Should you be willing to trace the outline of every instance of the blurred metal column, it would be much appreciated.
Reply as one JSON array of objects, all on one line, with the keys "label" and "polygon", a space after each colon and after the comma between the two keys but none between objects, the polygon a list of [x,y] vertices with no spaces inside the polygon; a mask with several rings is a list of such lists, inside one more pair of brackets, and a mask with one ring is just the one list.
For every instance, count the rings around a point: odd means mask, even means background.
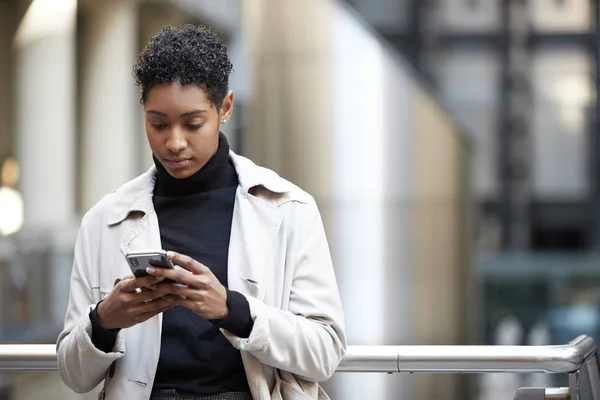
[{"label": "blurred metal column", "polygon": [[502,88],[501,121],[499,132],[499,170],[501,186],[501,195],[499,205],[502,228],[502,249],[507,250],[525,250],[529,248],[530,236],[530,217],[529,212],[531,196],[530,180],[531,164],[531,138],[529,134],[529,126],[530,117],[528,113],[531,107],[528,51],[527,44],[530,32],[527,2],[508,0],[502,2],[502,27],[503,31],[502,54]]},{"label": "blurred metal column", "polygon": [[13,45],[16,53],[15,78],[16,84],[16,155],[22,171],[20,188],[24,198],[25,212],[25,226],[53,228],[72,220],[75,214],[74,198],[75,174],[75,87],[76,83],[75,62],[75,51],[76,0],[45,1],[34,0],[29,7],[18,27]]},{"label": "blurred metal column", "polygon": [[590,186],[593,188],[595,197],[594,206],[595,215],[594,216],[594,246],[596,250],[600,249],[600,0],[593,0],[595,29],[594,32],[594,40],[592,42],[594,46],[595,68],[595,84],[596,88],[595,111],[595,137],[593,142],[595,145],[595,150],[593,153],[593,160],[595,160],[595,164],[591,175],[593,180]]},{"label": "blurred metal column", "polygon": [[83,35],[82,58],[82,96],[81,110],[82,114],[80,163],[82,167],[79,178],[82,190],[81,213],[85,212],[105,195],[111,192],[139,173],[136,168],[140,147],[136,144],[141,133],[138,129],[141,110],[138,94],[131,71],[138,55],[138,25],[137,0],[105,0],[86,3],[81,9]]}]

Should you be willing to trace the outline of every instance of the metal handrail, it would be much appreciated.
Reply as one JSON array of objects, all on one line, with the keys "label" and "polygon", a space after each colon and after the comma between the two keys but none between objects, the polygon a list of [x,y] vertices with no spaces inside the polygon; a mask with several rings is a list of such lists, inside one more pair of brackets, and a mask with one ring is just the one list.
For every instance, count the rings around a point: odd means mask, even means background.
[{"label": "metal handrail", "polygon": [[341,372],[393,372],[430,373],[435,372],[458,373],[516,372],[521,373],[539,372],[546,373],[571,373],[581,369],[585,361],[596,352],[596,345],[590,337],[580,336],[565,345],[539,346],[421,346],[350,346],[345,357],[337,370]]},{"label": "metal handrail", "polygon": [[0,344],[0,371],[27,371],[50,370],[57,370],[56,345],[52,344]]},{"label": "metal handrail", "polygon": [[[557,373],[574,373],[584,366],[585,361],[596,353],[595,343],[590,337],[580,336],[566,345],[540,346],[425,346],[349,346],[346,354],[338,368],[338,372],[392,372],[430,373],[435,372],[458,373],[511,372],[524,373],[534,372]],[[55,344],[0,344],[0,371],[29,370],[57,370],[57,365]]]},{"label": "metal handrail", "polygon": [[[593,400],[600,400],[600,372],[595,342],[590,337],[580,336],[567,344],[555,346],[392,346],[349,346],[346,354],[338,368],[337,372],[377,372],[398,373],[402,372],[419,373],[479,373],[504,372],[529,373],[533,372],[569,374],[569,385],[568,392],[572,399],[580,399],[580,371],[585,371],[586,384]],[[4,344],[0,344],[0,371],[57,370],[56,348],[54,344]],[[564,389],[548,389],[546,395],[550,392],[563,393]]]}]

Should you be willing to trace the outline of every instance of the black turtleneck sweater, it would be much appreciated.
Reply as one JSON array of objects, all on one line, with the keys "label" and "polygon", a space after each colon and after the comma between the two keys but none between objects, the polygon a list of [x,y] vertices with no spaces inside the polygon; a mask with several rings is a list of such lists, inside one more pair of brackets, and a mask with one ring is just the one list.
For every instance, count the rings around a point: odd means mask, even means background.
[{"label": "black turtleneck sweater", "polygon": [[[157,177],[154,190],[153,201],[159,223],[162,248],[187,255],[207,266],[223,285],[227,288],[227,275],[228,253],[234,202],[238,183],[237,175],[229,157],[229,147],[225,136],[221,134],[217,151],[204,167],[191,177],[184,179],[173,178],[156,158]],[[210,394],[229,392],[250,392],[240,354],[219,331],[220,326],[241,337],[248,337],[253,326],[248,303],[245,297],[239,293],[227,289],[228,316],[225,320],[207,320],[180,305],[163,313],[163,321],[160,356],[154,383],[154,389],[176,389],[179,393]],[[117,333],[104,331],[91,314],[93,326],[92,340],[99,349],[110,352]]]}]

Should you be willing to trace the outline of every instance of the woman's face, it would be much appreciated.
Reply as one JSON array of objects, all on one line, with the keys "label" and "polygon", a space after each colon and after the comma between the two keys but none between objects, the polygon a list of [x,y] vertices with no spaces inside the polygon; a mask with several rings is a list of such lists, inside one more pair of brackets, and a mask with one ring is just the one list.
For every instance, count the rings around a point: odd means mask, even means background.
[{"label": "woman's face", "polygon": [[227,120],[231,114],[233,101],[233,91],[228,93],[220,110],[210,101],[203,89],[193,84],[183,86],[176,80],[172,83],[157,84],[149,90],[147,99],[144,105],[146,132],[150,146],[155,156],[171,176],[180,179],[190,177],[203,167],[216,152],[218,146],[220,124]]}]

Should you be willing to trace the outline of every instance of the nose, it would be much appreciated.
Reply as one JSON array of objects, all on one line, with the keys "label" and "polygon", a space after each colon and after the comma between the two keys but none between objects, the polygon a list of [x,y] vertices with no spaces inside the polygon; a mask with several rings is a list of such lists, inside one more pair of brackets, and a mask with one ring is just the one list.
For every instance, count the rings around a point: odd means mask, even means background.
[{"label": "nose", "polygon": [[170,152],[174,153],[178,153],[187,147],[187,141],[184,133],[179,127],[174,127],[167,138],[166,147]]}]

